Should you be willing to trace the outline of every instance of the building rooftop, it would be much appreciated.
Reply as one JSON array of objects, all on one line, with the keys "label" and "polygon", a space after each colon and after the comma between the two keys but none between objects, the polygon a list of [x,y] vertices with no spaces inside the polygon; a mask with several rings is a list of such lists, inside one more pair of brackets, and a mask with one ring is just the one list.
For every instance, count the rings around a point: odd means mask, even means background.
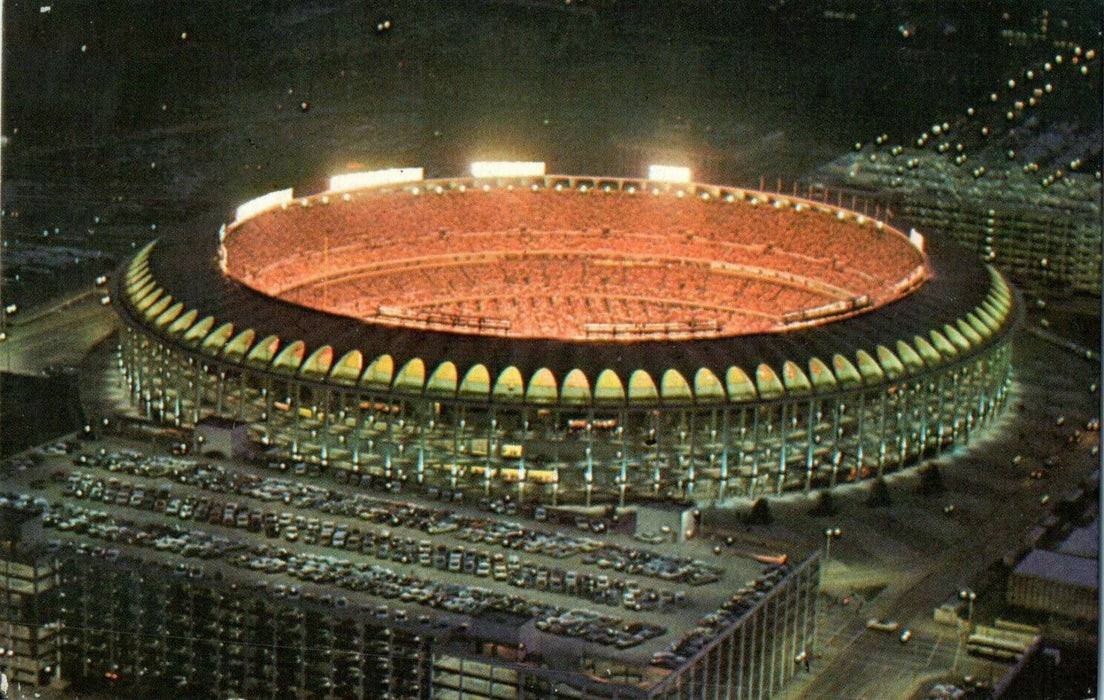
[{"label": "building rooftop", "polygon": [[1044,550],[1033,550],[1015,568],[1015,575],[1062,583],[1073,586],[1094,589],[1098,589],[1099,566],[1097,560],[1069,554]]},{"label": "building rooftop", "polygon": [[1088,558],[1095,561],[1099,559],[1100,539],[1099,534],[1100,523],[1097,518],[1090,524],[1072,531],[1066,539],[1061,543],[1057,549],[1060,553]]}]

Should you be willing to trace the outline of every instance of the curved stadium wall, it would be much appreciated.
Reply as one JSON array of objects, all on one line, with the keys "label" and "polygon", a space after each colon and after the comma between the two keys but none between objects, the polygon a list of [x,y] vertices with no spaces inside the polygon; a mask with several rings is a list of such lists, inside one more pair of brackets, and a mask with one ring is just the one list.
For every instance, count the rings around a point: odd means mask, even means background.
[{"label": "curved stadium wall", "polygon": [[[998,271],[939,239],[910,244],[923,249],[922,278],[913,275],[878,303],[840,304],[832,313],[776,312],[770,328],[731,332],[715,325],[635,325],[636,336],[515,337],[502,326],[470,327],[441,316],[355,317],[342,310],[280,298],[251,286],[226,253],[247,216],[239,219],[202,242],[165,240],[151,243],[130,260],[115,281],[114,305],[122,320],[119,361],[135,406],[150,419],[187,427],[210,415],[246,422],[254,439],[282,457],[320,463],[378,487],[504,496],[542,503],[622,503],[662,496],[711,500],[818,489],[878,476],[967,442],[1002,411],[1010,381],[1010,333],[1020,314],[1018,298]],[[701,207],[744,206],[809,212],[883,236],[910,237],[861,213],[785,195],[702,184],[675,185],[631,179],[552,176],[430,180],[294,199],[289,194],[257,220],[292,208],[325,210],[362,197],[427,197],[458,192],[531,190],[553,199],[563,193],[670,198]],[[325,301],[328,282],[314,287]]]}]

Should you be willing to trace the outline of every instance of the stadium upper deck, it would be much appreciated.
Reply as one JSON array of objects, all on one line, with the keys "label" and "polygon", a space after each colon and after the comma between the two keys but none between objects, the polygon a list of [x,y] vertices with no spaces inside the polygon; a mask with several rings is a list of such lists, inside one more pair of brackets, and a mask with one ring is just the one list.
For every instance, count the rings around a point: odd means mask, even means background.
[{"label": "stadium upper deck", "polygon": [[591,188],[546,186],[479,188],[453,180],[398,191],[373,189],[337,197],[327,193],[294,201],[231,225],[225,238],[228,275],[267,295],[375,323],[514,337],[571,339],[720,336],[775,330],[799,320],[826,319],[891,301],[923,282],[924,253],[903,234],[867,217],[801,199],[720,189],[649,191],[647,182],[621,181]]}]

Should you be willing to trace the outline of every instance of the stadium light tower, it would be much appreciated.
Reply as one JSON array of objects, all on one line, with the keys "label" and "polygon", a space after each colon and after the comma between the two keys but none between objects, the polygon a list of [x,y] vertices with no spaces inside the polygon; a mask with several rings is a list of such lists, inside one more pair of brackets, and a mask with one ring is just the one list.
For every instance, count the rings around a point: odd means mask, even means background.
[{"label": "stadium light tower", "polygon": [[389,184],[398,184],[412,182],[421,182],[424,178],[424,169],[420,167],[403,167],[369,171],[364,171],[343,173],[332,176],[329,181],[329,190],[333,192],[341,192]]},{"label": "stadium light tower", "polygon": [[509,177],[539,177],[545,175],[545,162],[504,161],[475,161],[470,164],[470,171],[472,176],[478,178]]},{"label": "stadium light tower", "polygon": [[688,167],[680,166],[662,165],[654,164],[648,166],[648,179],[654,181],[672,183],[689,183],[691,180],[691,172]]}]

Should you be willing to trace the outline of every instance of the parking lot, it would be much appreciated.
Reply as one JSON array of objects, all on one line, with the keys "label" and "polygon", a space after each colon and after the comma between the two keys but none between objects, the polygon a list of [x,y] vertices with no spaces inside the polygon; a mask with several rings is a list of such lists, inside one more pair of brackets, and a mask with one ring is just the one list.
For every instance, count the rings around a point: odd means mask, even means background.
[{"label": "parking lot", "polygon": [[461,629],[484,622],[518,626],[531,622],[536,631],[589,647],[592,654],[674,668],[747,611],[789,571],[787,563],[763,564],[732,549],[699,541],[677,546],[640,543],[622,532],[610,533],[601,514],[576,515],[557,527],[544,509],[509,516],[500,502],[482,507],[429,500],[382,498],[336,482],[328,475],[311,476],[304,467],[274,461],[266,467],[177,456],[116,440],[59,442],[8,462],[9,501],[24,507],[42,507],[51,547],[68,547],[109,560],[128,555],[164,561],[168,575],[197,577],[224,576],[230,567],[276,598],[311,600],[336,607],[358,606],[382,621]]}]

